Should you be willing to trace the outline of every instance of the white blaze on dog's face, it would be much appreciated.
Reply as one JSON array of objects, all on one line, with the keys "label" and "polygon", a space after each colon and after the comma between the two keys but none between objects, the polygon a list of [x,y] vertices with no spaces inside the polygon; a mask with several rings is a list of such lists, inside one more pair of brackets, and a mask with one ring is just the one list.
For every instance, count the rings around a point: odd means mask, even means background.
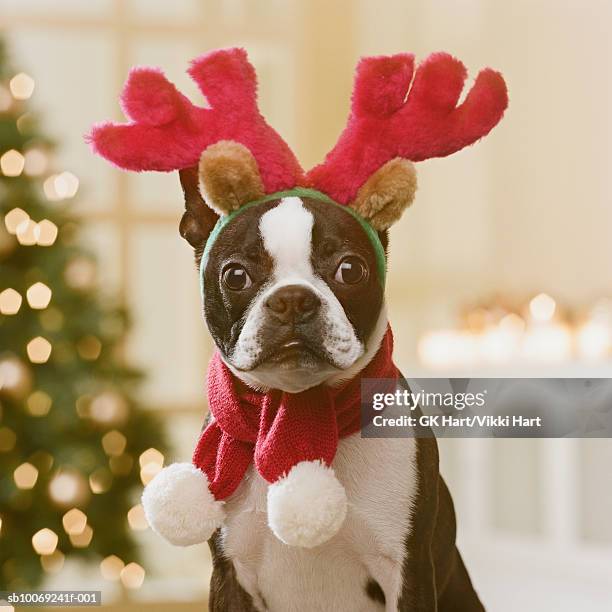
[{"label": "white blaze on dog's face", "polygon": [[377,348],[386,326],[383,310],[383,292],[373,245],[358,221],[349,213],[339,207],[308,198],[289,197],[258,205],[243,212],[225,227],[217,238],[204,265],[204,307],[207,323],[225,361],[238,376],[253,386],[297,392],[346,373]]}]

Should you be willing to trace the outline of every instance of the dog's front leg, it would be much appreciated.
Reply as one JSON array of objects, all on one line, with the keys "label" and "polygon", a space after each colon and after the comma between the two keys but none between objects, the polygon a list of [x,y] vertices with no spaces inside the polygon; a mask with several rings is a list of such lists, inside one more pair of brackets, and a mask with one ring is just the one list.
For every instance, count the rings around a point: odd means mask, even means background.
[{"label": "dog's front leg", "polygon": [[402,589],[397,604],[397,612],[438,612],[437,598],[436,569],[432,550],[437,522],[439,501],[439,461],[437,443],[434,437],[417,439],[417,472],[419,476],[418,495],[412,512],[411,529],[406,541],[406,552],[404,560]]},{"label": "dog's front leg", "polygon": [[220,535],[218,530],[209,541],[209,545],[213,563],[213,570],[211,578],[208,607],[209,612],[258,612],[251,597],[242,587],[237,578],[235,569],[231,561],[225,557],[220,550],[219,539]]}]

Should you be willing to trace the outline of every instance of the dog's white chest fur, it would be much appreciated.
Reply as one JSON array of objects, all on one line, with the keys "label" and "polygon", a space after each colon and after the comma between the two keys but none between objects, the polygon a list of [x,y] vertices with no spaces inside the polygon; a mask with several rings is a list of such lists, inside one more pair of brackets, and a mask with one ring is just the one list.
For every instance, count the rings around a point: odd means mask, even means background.
[{"label": "dog's white chest fur", "polygon": [[226,504],[227,518],[222,534],[223,552],[234,564],[239,582],[251,596],[256,608],[272,612],[315,611],[354,612],[384,610],[385,606],[372,600],[366,593],[367,580],[373,579],[380,585],[387,599],[386,611],[396,610],[396,604],[401,588],[401,572],[410,525],[411,510],[417,493],[416,441],[412,439],[362,439],[358,433],[341,440],[333,465],[337,478],[345,487],[348,499],[348,514],[340,531],[328,542],[311,549],[288,546],[276,538],[267,525],[266,506],[267,483],[251,468],[240,487]]}]

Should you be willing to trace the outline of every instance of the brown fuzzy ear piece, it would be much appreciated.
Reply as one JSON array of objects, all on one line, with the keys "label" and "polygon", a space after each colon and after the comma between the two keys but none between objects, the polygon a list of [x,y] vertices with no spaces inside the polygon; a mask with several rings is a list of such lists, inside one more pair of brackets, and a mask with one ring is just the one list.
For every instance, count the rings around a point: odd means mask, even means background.
[{"label": "brown fuzzy ear piece", "polygon": [[199,176],[201,192],[207,204],[220,215],[226,215],[239,208],[246,203],[263,197],[264,191],[256,160],[250,151],[242,144],[232,141],[220,141],[206,148],[201,156],[199,164]]},{"label": "brown fuzzy ear piece", "polygon": [[405,209],[409,207],[413,202],[417,186],[416,170],[410,161],[400,158],[396,158],[387,162],[368,178],[358,191],[356,199],[350,206],[369,222],[378,231],[385,230],[398,221]]}]

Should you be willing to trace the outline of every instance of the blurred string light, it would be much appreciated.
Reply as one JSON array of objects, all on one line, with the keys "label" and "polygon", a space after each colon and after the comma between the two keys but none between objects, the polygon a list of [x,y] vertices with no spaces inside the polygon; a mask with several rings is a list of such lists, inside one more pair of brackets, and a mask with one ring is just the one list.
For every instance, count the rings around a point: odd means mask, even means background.
[{"label": "blurred string light", "polygon": [[33,221],[25,211],[17,207],[8,212],[4,218],[5,227],[9,233],[16,236],[20,244],[24,246],[30,246],[36,244],[40,246],[52,246],[57,238],[58,232],[57,226],[50,220],[44,219],[37,223]]},{"label": "blurred string light", "polygon": [[21,72],[13,77],[9,82],[9,86],[12,96],[17,100],[27,100],[32,96],[35,86],[35,82],[32,77],[25,73]]},{"label": "blurred string light", "polygon": [[34,487],[38,478],[38,471],[36,467],[31,464],[26,462],[17,467],[13,473],[13,477],[16,485],[19,489],[28,490]]},{"label": "blurred string light", "polygon": [[163,466],[164,460],[163,454],[155,448],[149,448],[140,455],[139,460],[141,469],[140,472],[141,481],[146,485],[152,480],[154,476],[160,472]]},{"label": "blurred string light", "polygon": [[26,404],[28,411],[32,416],[39,417],[46,416],[50,411],[52,404],[52,398],[45,392],[38,390],[31,394],[28,398]]},{"label": "blurred string light", "polygon": [[91,334],[80,339],[77,343],[77,350],[79,354],[84,360],[93,361],[97,359],[101,353],[102,345],[99,339]]},{"label": "blurred string light", "polygon": [[73,508],[65,513],[62,518],[62,522],[64,529],[68,535],[78,535],[83,533],[87,525],[87,518],[86,514],[77,508]]},{"label": "blurred string light", "polygon": [[36,242],[39,246],[52,246],[57,238],[58,232],[57,226],[49,220],[45,219],[37,223],[34,229],[34,234]]},{"label": "blurred string light", "polygon": [[41,555],[50,555],[54,553],[57,547],[58,541],[58,535],[52,530],[48,528],[43,528],[34,534],[32,538],[32,546],[37,553]]},{"label": "blurred string light", "polygon": [[102,438],[102,445],[106,454],[110,456],[118,456],[122,455],[126,447],[127,441],[126,437],[120,432],[116,430],[112,430],[104,435]]},{"label": "blurred string light", "polygon": [[27,219],[20,223],[16,230],[16,236],[19,243],[24,246],[31,246],[36,244],[36,237],[35,233],[36,223],[30,219]]},{"label": "blurred string light", "polygon": [[93,494],[101,494],[107,492],[112,485],[113,478],[111,472],[106,467],[102,467],[95,470],[89,477],[89,485]]},{"label": "blurred string light", "polygon": [[137,531],[146,530],[149,526],[148,522],[145,515],[143,506],[139,504],[130,509],[127,514],[127,517],[130,528]]},{"label": "blurred string light", "polygon": [[125,568],[125,563],[120,558],[115,555],[110,555],[101,561],[100,566],[100,572],[104,579],[112,581],[116,581],[120,579],[121,571]]},{"label": "blurred string light", "polygon": [[5,216],[4,221],[7,231],[11,234],[15,235],[17,232],[17,228],[25,221],[30,219],[29,215],[22,209],[17,207],[8,212]]},{"label": "blurred string light", "polygon": [[47,362],[52,352],[52,346],[50,342],[42,336],[38,336],[27,343],[26,350],[30,361],[35,364],[43,364]]},{"label": "blurred string light", "polygon": [[14,447],[16,443],[16,434],[9,428],[5,426],[0,427],[0,453],[5,452],[10,452]]},{"label": "blurred string light", "polygon": [[81,473],[73,468],[63,467],[54,475],[49,484],[49,496],[55,503],[61,506],[68,507],[81,504],[87,500],[88,496],[88,491],[85,480]]},{"label": "blurred string light", "polygon": [[17,291],[11,288],[8,288],[0,292],[0,313],[4,315],[13,315],[19,312],[22,302],[22,297]]},{"label": "blurred string light", "polygon": [[24,363],[16,357],[11,356],[0,359],[0,389],[18,397],[26,393],[29,389],[31,381],[31,376],[30,371]]},{"label": "blurred string light", "polygon": [[142,586],[145,576],[145,571],[139,564],[132,562],[125,566],[120,573],[120,580],[125,587],[131,589],[137,589]]},{"label": "blurred string light", "polygon": [[53,574],[58,573],[63,567],[65,559],[64,554],[60,550],[56,549],[52,554],[48,555],[41,555],[40,560],[41,564],[45,572]]},{"label": "blurred string light", "polygon": [[25,158],[20,152],[14,149],[11,149],[0,156],[0,170],[6,177],[18,177],[22,172],[25,165]]},{"label": "blurred string light", "polygon": [[93,285],[96,279],[96,266],[91,260],[85,257],[80,256],[72,259],[67,265],[64,271],[64,277],[67,283],[71,288],[85,290],[90,289]]},{"label": "blurred string light", "polygon": [[0,84],[0,112],[4,112],[9,110],[12,104],[13,99],[8,89]]},{"label": "blurred string light", "polygon": [[26,151],[24,157],[24,170],[27,175],[32,176],[40,176],[46,171],[49,163],[49,159],[47,155],[43,150],[36,148],[31,148]]},{"label": "blurred string light", "polygon": [[108,390],[96,395],[88,406],[88,416],[98,423],[105,425],[119,425],[126,421],[129,414],[129,407],[124,397],[116,391]]},{"label": "blurred string light", "polygon": [[71,198],[75,196],[79,187],[79,180],[75,175],[67,171],[62,172],[62,173],[49,176],[43,183],[43,190],[46,196],[49,201],[58,201]]},{"label": "blurred string light", "polygon": [[80,533],[69,534],[69,538],[71,543],[73,547],[78,548],[84,548],[88,547],[91,542],[93,538],[93,530],[91,526],[87,524],[84,528]]},{"label": "blurred string light", "polygon": [[27,301],[31,308],[36,309],[44,309],[49,305],[52,295],[52,291],[48,286],[41,282],[37,282],[29,287],[26,293]]},{"label": "blurred string light", "polygon": [[134,461],[132,457],[128,453],[124,453],[120,455],[111,456],[109,459],[109,465],[112,473],[120,476],[124,476],[128,475],[131,471],[133,466]]}]

